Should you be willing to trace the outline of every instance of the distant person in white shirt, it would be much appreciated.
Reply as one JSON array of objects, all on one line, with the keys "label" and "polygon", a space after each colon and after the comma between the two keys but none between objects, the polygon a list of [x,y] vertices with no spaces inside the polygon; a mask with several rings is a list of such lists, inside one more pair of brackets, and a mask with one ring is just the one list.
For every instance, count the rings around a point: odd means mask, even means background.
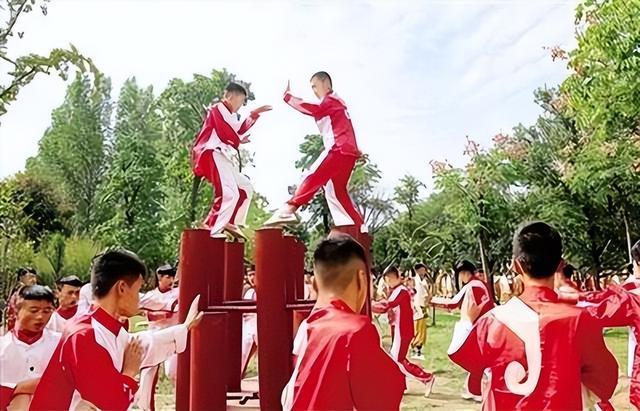
[{"label": "distant person in white shirt", "polygon": [[75,275],[71,275],[62,278],[57,281],[57,290],[58,308],[52,315],[46,327],[51,330],[62,333],[67,322],[78,315],[78,303],[80,296],[80,290],[84,283]]}]

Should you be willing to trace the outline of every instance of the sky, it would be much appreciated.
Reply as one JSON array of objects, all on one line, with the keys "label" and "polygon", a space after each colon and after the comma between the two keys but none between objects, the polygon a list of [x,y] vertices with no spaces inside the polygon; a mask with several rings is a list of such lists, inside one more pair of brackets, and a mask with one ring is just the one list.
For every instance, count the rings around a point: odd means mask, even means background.
[{"label": "sky", "polygon": [[[246,109],[265,104],[273,104],[274,110],[263,115],[253,129],[249,150],[255,151],[255,168],[246,170],[258,192],[275,205],[287,200],[287,186],[298,183],[300,173],[294,168],[299,143],[306,134],[318,132],[313,120],[294,111],[281,100],[288,79],[295,95],[314,101],[309,84],[310,75],[322,69],[332,74],[335,91],[346,101],[361,149],[380,167],[383,175],[379,191],[390,195],[401,176],[411,173],[432,188],[430,160],[447,160],[456,166],[465,164],[464,149],[467,135],[487,148],[496,133],[509,132],[517,123],[531,124],[541,112],[532,99],[535,88],[557,86],[567,75],[566,62],[553,62],[546,47],[575,48],[573,17],[577,1],[479,0],[417,1],[255,1],[82,0],[76,1],[52,0],[46,17],[35,11],[18,23],[17,30],[25,33],[22,39],[14,38],[9,44],[10,58],[30,52],[46,53],[53,47],[67,47],[71,42],[112,79],[114,99],[125,79],[135,76],[140,86],[152,85],[158,95],[172,78],[190,79],[194,73],[207,74],[213,69],[225,68],[250,84],[256,98]],[[38,142],[51,122],[51,111],[62,103],[67,83],[54,76],[40,76],[22,91],[0,120],[0,179],[24,169],[26,159],[37,154]],[[6,66],[0,65],[0,81],[7,81]]]}]

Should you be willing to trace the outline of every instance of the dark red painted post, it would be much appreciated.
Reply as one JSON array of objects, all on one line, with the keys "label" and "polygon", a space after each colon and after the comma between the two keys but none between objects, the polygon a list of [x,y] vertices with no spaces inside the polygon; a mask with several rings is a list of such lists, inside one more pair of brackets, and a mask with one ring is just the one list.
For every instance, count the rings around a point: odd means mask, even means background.
[{"label": "dark red painted post", "polygon": [[[233,392],[241,392],[242,358],[242,313],[238,312],[229,312],[227,320],[227,337],[226,341],[227,345],[227,390]],[[224,292],[224,301],[237,301],[242,299],[242,288],[244,276],[244,243],[238,242],[226,242],[225,247]]]},{"label": "dark red painted post", "polygon": [[[224,255],[224,239],[221,244],[219,239],[212,239],[208,230],[198,229],[186,229],[182,234],[180,249],[179,279],[180,283],[179,306],[179,320],[184,321],[192,300],[196,295],[201,294],[199,309],[204,310],[209,304],[209,276],[218,271],[220,276],[223,268],[222,264]],[[178,362],[176,396],[176,411],[189,411],[190,385],[190,367],[191,355],[190,342],[188,342],[186,351],[178,355]]]},{"label": "dark red painted post", "polygon": [[256,285],[257,301],[257,320],[259,340],[258,351],[260,361],[259,374],[260,396],[260,408],[264,410],[277,410],[281,409],[280,397],[283,389],[290,377],[290,354],[292,347],[291,333],[292,319],[291,313],[286,310],[286,286],[289,268],[286,241],[283,237],[281,229],[271,228],[263,228],[256,231],[255,240]]},{"label": "dark red painted post", "polygon": [[205,312],[201,323],[193,331],[191,335],[191,357],[192,365],[190,374],[191,384],[189,410],[194,411],[226,410],[226,376],[219,365],[225,362],[226,350],[228,342],[225,337],[227,324],[227,313]]}]

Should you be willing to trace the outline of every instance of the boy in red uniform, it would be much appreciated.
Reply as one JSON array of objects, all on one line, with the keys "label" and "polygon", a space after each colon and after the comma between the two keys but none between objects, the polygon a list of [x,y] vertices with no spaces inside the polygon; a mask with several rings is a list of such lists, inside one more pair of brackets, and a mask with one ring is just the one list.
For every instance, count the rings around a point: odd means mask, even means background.
[{"label": "boy in red uniform", "polygon": [[372,311],[379,313],[388,313],[389,321],[391,328],[392,340],[391,355],[402,371],[406,376],[414,378],[426,385],[425,393],[425,397],[429,397],[435,379],[432,373],[427,372],[420,366],[409,361],[406,357],[411,343],[414,337],[414,324],[413,319],[412,296],[408,289],[402,282],[399,271],[396,267],[390,266],[383,274],[386,283],[390,290],[390,294],[387,300],[378,301],[372,304]]},{"label": "boy in red uniform", "polygon": [[244,226],[252,196],[253,190],[248,178],[239,172],[238,166],[234,164],[233,159],[240,145],[248,142],[248,132],[262,113],[271,110],[271,106],[262,106],[252,111],[250,115],[244,121],[240,121],[238,111],[246,102],[247,92],[241,84],[231,83],[226,87],[223,99],[209,108],[201,130],[196,138],[192,152],[193,170],[196,176],[204,177],[214,186],[214,201],[208,215],[203,224],[206,228],[210,229],[212,236],[220,236],[223,230],[237,236],[244,236],[239,227]]},{"label": "boy in red uniform", "polygon": [[380,347],[380,337],[375,327],[367,316],[359,314],[366,301],[367,291],[367,273],[365,253],[361,246],[349,236],[338,236],[322,241],[314,253],[314,270],[318,293],[316,306],[308,318],[301,324],[294,343],[294,353],[297,357],[293,374],[282,395],[283,410],[398,410],[405,387],[404,377],[394,362]]},{"label": "boy in red uniform", "polygon": [[319,189],[323,188],[329,209],[335,225],[340,226],[356,225],[362,232],[368,231],[363,218],[348,193],[348,183],[356,162],[361,155],[357,145],[355,134],[345,102],[333,92],[331,76],[322,70],[311,77],[311,86],[316,96],[322,101],[318,104],[310,103],[292,95],[288,83],[284,97],[285,102],[298,111],[314,118],[322,135],[324,150],[305,174],[302,182],[291,199],[267,221],[265,225],[278,225],[297,222],[295,213],[298,208],[309,203]]},{"label": "boy in red uniform", "polygon": [[505,304],[494,308],[471,325],[480,310],[472,298],[466,298],[466,305],[461,316],[467,320],[457,323],[448,353],[451,359],[471,373],[470,382],[477,382],[469,387],[472,393],[481,394],[479,374],[490,370],[490,388],[484,392],[483,410],[583,410],[582,389],[583,385],[600,399],[600,409],[612,409],[609,402],[617,384],[618,368],[616,360],[606,347],[599,322],[583,309],[561,302],[554,290],[554,274],[562,260],[562,241],[557,231],[543,222],[532,222],[518,229],[513,240],[513,266],[515,271],[523,275],[524,291],[519,297],[513,297]]}]

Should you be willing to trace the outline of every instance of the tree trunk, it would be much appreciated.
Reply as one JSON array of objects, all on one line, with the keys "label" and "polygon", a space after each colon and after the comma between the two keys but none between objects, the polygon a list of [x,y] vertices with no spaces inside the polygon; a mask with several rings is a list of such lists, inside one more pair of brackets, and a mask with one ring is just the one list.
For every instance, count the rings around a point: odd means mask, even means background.
[{"label": "tree trunk", "polygon": [[621,208],[623,219],[625,230],[627,245],[629,261],[631,264],[633,261],[631,253],[632,246],[631,239],[630,231],[627,216],[624,207],[621,207]]}]

